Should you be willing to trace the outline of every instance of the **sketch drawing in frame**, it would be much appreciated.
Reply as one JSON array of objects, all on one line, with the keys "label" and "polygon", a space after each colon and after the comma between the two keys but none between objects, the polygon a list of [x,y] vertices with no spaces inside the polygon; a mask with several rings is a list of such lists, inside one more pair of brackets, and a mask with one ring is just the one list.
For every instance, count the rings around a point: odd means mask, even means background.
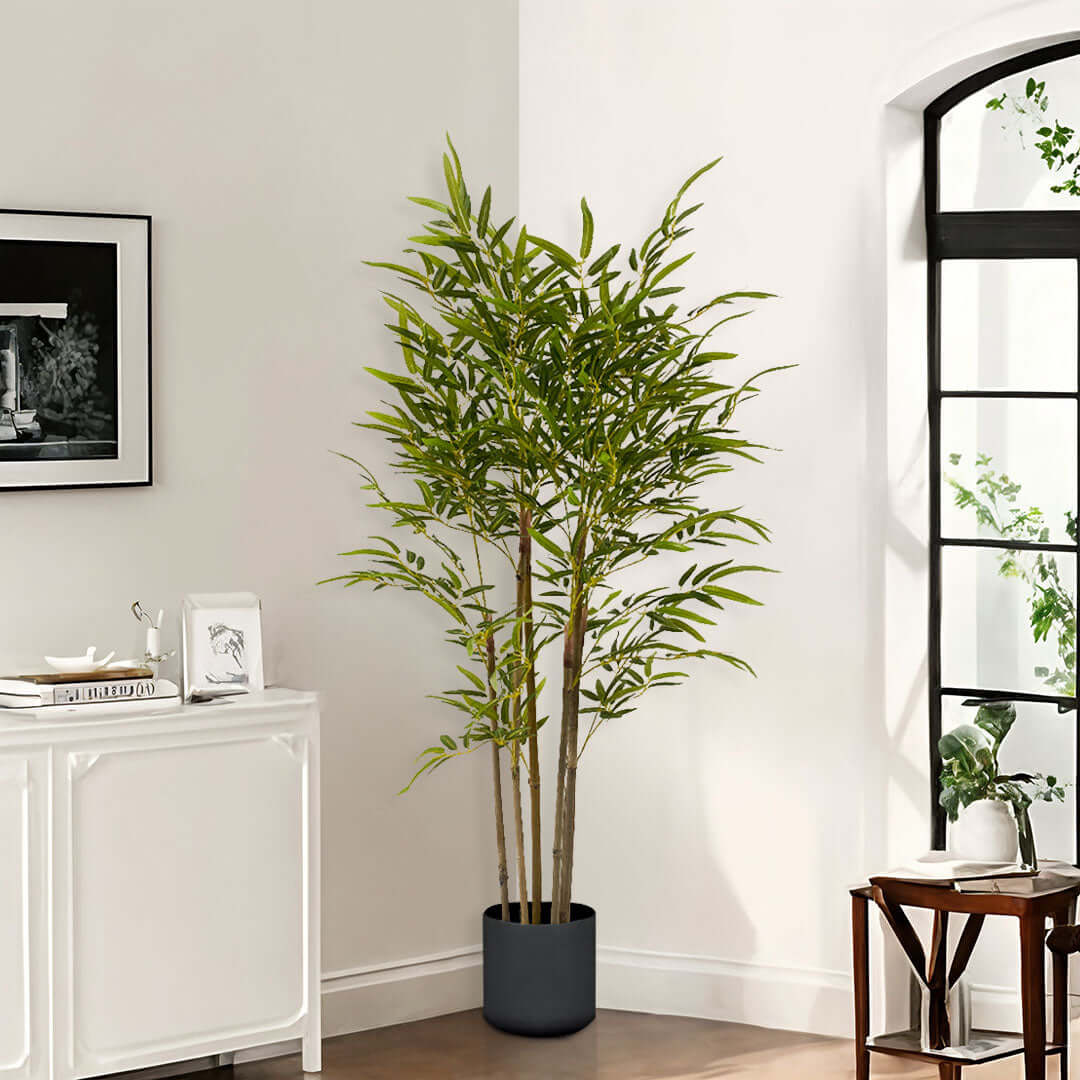
[{"label": "sketch drawing in frame", "polygon": [[184,599],[182,622],[184,696],[189,702],[193,696],[219,696],[263,690],[264,682],[261,632],[261,602],[253,593],[190,594]]}]

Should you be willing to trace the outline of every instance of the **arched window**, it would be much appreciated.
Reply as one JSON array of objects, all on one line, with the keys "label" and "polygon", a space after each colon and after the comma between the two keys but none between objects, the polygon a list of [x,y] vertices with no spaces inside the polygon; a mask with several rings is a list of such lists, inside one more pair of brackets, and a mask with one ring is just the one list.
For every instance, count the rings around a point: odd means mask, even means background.
[{"label": "arched window", "polygon": [[[930,459],[930,601],[929,656],[933,847],[945,848],[946,818],[938,803],[941,733],[974,718],[963,703],[1005,698],[1017,702],[1018,722],[1002,752],[1003,768],[1053,774],[1074,785],[1080,775],[1076,674],[1078,453],[1080,381],[1080,41],[1071,41],[1017,57],[971,76],[937,98],[925,110],[925,181],[928,264],[928,360]],[[1070,787],[1067,812],[1058,805],[1032,810],[1041,854],[1080,853],[1080,802]]]}]

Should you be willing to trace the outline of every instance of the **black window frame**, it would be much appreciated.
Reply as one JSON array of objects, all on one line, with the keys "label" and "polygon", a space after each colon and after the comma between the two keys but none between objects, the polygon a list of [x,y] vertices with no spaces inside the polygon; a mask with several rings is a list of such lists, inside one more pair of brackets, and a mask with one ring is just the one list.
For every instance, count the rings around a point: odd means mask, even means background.
[{"label": "black window frame", "polygon": [[[1078,389],[1070,391],[941,390],[941,265],[945,259],[1073,259],[1077,264],[1078,294],[1080,290],[1080,210],[1024,211],[941,211],[940,206],[940,138],[942,117],[959,103],[998,80],[1080,53],[1079,39],[1066,41],[1018,55],[973,74],[938,96],[924,109],[924,185],[927,250],[927,331],[930,523],[929,536],[929,746],[931,789],[931,848],[945,849],[946,815],[939,802],[941,759],[937,748],[942,731],[942,701],[946,697],[1056,704],[1060,712],[1073,711],[1080,726],[1080,694],[1072,697],[1014,692],[1001,688],[959,687],[942,685],[941,642],[942,552],[947,547],[1035,550],[1072,553],[1077,559],[1077,590],[1080,586],[1080,544],[1032,543],[941,536],[941,401],[946,398],[1026,400],[1035,399],[1066,399],[1075,402],[1080,434],[1080,336],[1078,332]],[[1080,795],[1077,791],[1074,822],[1078,866],[1080,862]],[[1077,725],[1073,782],[1080,782],[1080,729]],[[1077,471],[1076,512],[1080,513],[1080,467]]]}]

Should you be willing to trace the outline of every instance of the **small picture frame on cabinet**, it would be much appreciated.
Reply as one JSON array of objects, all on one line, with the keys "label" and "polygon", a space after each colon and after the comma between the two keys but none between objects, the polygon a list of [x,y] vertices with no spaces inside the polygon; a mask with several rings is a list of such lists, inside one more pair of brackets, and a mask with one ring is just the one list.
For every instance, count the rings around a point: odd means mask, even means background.
[{"label": "small picture frame on cabinet", "polygon": [[263,690],[264,682],[261,630],[261,602],[254,593],[188,594],[183,603],[182,631],[184,699],[190,702],[195,696],[198,700]]}]

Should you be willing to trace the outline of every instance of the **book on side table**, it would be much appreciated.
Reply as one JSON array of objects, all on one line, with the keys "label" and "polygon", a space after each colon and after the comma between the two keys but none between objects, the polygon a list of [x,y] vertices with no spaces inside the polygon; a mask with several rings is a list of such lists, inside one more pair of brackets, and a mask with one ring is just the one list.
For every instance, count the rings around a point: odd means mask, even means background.
[{"label": "book on side table", "polygon": [[179,699],[179,690],[172,681],[155,677],[151,669],[145,666],[69,674],[55,673],[0,677],[0,708],[17,710],[62,706],[84,706]]},{"label": "book on side table", "polygon": [[1014,862],[983,862],[954,858],[946,852],[932,851],[902,867],[869,877],[871,884],[885,884],[895,882],[940,886],[964,892],[995,892],[1016,895],[1028,895],[1054,887],[1080,881],[1080,869],[1069,863],[1045,859],[1039,859],[1039,870],[1035,871]]}]

